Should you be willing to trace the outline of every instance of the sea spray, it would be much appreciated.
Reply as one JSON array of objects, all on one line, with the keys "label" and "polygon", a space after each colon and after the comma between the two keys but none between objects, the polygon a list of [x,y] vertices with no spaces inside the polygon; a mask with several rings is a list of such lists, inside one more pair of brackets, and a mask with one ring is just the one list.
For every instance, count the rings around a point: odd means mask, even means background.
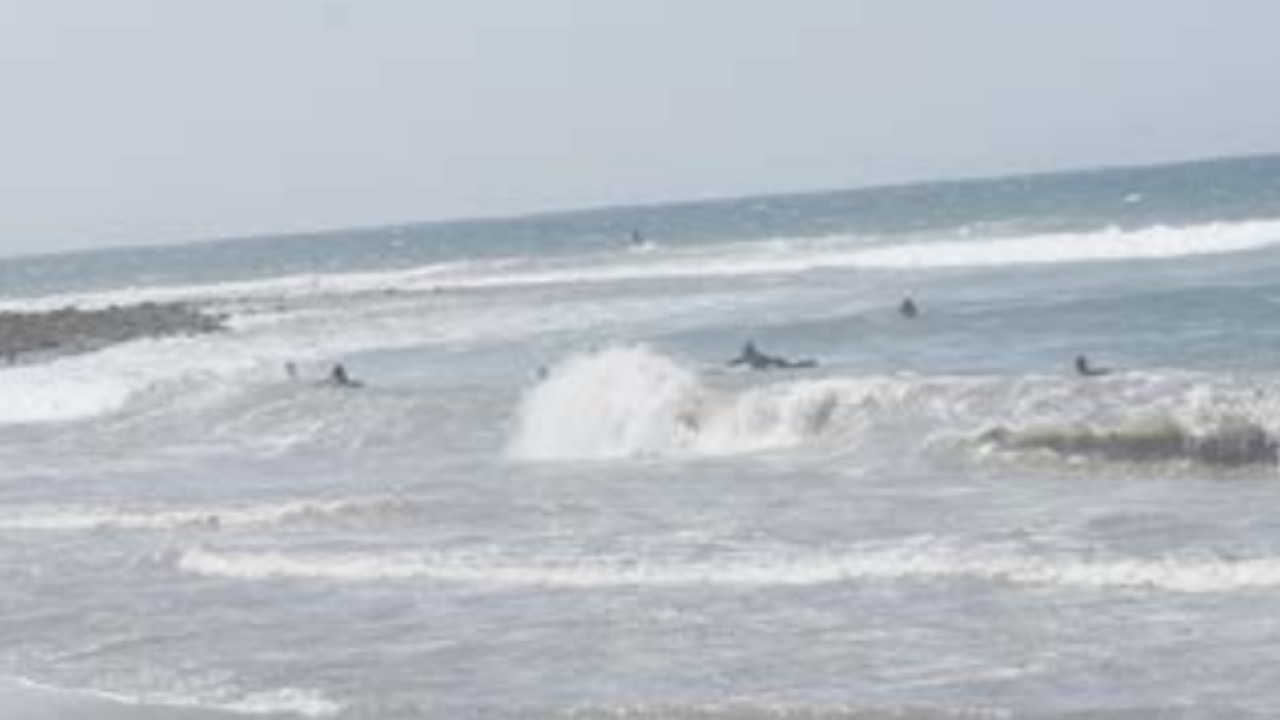
[{"label": "sea spray", "polygon": [[524,460],[573,459],[599,459],[660,453],[690,447],[696,433],[700,405],[706,401],[706,392],[695,375],[670,359],[644,346],[612,348],[571,358],[549,371],[546,377],[529,392],[517,411],[515,436],[507,451],[511,457]]},{"label": "sea spray", "polygon": [[562,460],[685,455],[726,455],[796,447],[819,438],[833,425],[844,399],[862,399],[863,383],[857,381],[793,380],[734,388],[712,386],[697,374],[651,348],[638,346],[614,348],[572,357],[548,372],[547,376],[527,394],[518,409],[508,456],[518,460]]}]

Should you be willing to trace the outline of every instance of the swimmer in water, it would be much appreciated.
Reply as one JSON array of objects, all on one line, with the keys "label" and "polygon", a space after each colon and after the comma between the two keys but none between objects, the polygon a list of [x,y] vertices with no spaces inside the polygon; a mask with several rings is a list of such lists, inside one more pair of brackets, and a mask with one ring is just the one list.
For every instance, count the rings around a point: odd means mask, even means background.
[{"label": "swimmer in water", "polygon": [[349,388],[357,388],[362,387],[362,383],[351,379],[343,364],[339,363],[334,366],[329,377],[329,382],[335,386]]},{"label": "swimmer in water", "polygon": [[1093,377],[1106,375],[1110,373],[1110,370],[1103,368],[1098,368],[1090,366],[1087,356],[1081,355],[1076,357],[1075,362],[1075,368],[1078,375],[1085,377]]}]

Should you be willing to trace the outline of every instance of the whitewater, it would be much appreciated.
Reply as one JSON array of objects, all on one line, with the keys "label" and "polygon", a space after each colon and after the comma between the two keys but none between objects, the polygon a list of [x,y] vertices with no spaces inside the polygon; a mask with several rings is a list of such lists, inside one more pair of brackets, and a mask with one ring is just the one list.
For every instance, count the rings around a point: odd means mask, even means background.
[{"label": "whitewater", "polygon": [[[36,314],[178,302],[219,319],[211,331],[140,338],[0,366],[0,718],[218,719],[239,718],[871,718],[1266,717],[1280,704],[1273,605],[1280,600],[1280,323],[1280,158],[1251,159],[448,223],[0,261],[0,313]],[[816,360],[816,367],[754,371],[727,365],[748,340],[775,356]],[[355,389],[326,382],[337,362],[364,385]],[[1083,354],[1110,374],[1081,378],[1072,363]],[[919,304],[918,318],[898,314],[903,297]]]}]

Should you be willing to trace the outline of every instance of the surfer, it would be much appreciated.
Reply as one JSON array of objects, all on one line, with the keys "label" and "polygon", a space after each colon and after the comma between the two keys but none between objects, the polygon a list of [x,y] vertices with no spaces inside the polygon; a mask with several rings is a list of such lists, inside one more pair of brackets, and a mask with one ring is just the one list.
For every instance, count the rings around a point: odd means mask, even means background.
[{"label": "surfer", "polygon": [[732,367],[740,365],[746,365],[754,369],[762,369],[769,366],[769,357],[758,351],[754,344],[754,340],[748,340],[738,357],[733,359],[728,362],[728,366]]},{"label": "surfer", "polygon": [[816,361],[809,359],[795,361],[766,354],[758,350],[752,340],[748,340],[738,357],[727,362],[730,367],[745,365],[753,370],[763,370],[776,368],[783,369],[799,369],[816,367]]},{"label": "surfer", "polygon": [[1109,369],[1090,366],[1087,356],[1081,355],[1076,357],[1075,362],[1075,369],[1080,376],[1087,377],[1093,377],[1106,375],[1111,372]]},{"label": "surfer", "polygon": [[329,381],[333,386],[348,388],[357,388],[362,387],[362,383],[351,379],[344,365],[340,363],[335,364],[330,374]]},{"label": "surfer", "polygon": [[900,315],[907,319],[911,319],[917,317],[919,313],[919,309],[911,297],[907,296],[900,304],[898,310]]}]

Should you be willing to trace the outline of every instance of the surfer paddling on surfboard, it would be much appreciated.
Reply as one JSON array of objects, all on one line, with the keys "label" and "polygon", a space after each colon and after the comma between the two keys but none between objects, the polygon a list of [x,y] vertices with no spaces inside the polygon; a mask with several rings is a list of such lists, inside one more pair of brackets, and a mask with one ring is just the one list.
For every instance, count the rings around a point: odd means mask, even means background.
[{"label": "surfer paddling on surfboard", "polygon": [[1077,374],[1083,377],[1093,377],[1106,375],[1111,372],[1109,369],[1090,366],[1087,356],[1081,355],[1076,357],[1075,362],[1075,367]]},{"label": "surfer paddling on surfboard", "polygon": [[758,350],[753,341],[748,340],[739,356],[727,362],[730,367],[745,365],[753,370],[780,369],[799,369],[816,367],[816,361],[809,359],[795,361],[766,354]]}]

